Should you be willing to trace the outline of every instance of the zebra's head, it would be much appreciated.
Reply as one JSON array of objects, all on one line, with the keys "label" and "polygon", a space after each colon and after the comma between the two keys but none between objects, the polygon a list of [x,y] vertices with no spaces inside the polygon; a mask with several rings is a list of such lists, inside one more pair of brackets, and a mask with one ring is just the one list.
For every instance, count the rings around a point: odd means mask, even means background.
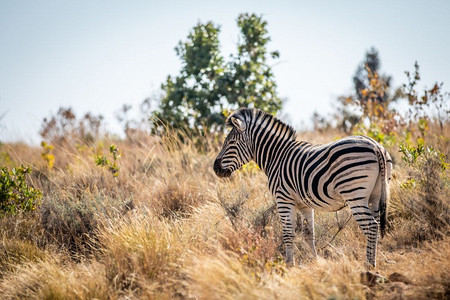
[{"label": "zebra's head", "polygon": [[246,119],[244,115],[240,113],[242,110],[234,113],[229,117],[226,123],[229,126],[231,126],[231,130],[226,138],[222,148],[214,163],[214,170],[218,177],[229,177],[233,172],[241,167],[252,159],[252,156],[250,148],[250,142]]}]

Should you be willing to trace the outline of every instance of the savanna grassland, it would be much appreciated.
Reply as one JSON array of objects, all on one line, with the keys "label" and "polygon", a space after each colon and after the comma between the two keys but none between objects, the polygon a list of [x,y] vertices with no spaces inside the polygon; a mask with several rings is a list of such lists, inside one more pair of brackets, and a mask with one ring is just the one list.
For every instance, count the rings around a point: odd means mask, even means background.
[{"label": "savanna grassland", "polygon": [[[219,40],[220,26],[212,22],[198,23],[175,48],[181,63],[179,73],[168,76],[154,96],[141,103],[141,120],[129,120],[131,106],[124,105],[117,117],[124,127],[126,138],[116,137],[102,125],[103,117],[88,113],[78,120],[70,108],[60,108],[56,116],[44,119],[40,132],[43,141],[40,146],[0,142],[0,299],[427,299],[450,299],[450,165],[450,94],[442,91],[442,83],[424,91],[418,91],[419,68],[416,62],[415,72],[406,72],[408,82],[394,90],[390,76],[381,73],[378,52],[372,47],[352,78],[354,92],[333,100],[338,108],[333,116],[313,115],[314,130],[298,133],[298,139],[316,143],[325,143],[348,135],[363,134],[377,140],[389,151],[394,163],[390,192],[387,233],[379,243],[376,269],[365,268],[366,243],[363,235],[347,208],[335,213],[315,212],[317,259],[313,258],[302,237],[303,223],[299,217],[296,225],[295,254],[296,265],[288,268],[284,262],[280,220],[267,187],[267,178],[254,163],[247,164],[227,179],[219,179],[213,171],[213,163],[224,139],[225,118],[231,110],[241,107],[256,107],[272,114],[281,114],[284,103],[279,95],[273,69],[281,54],[267,47],[270,36],[263,16],[243,12],[236,20],[240,33],[235,53],[223,55]],[[395,107],[401,100],[405,104],[402,110]],[[296,101],[315,101],[310,99],[292,99]]]},{"label": "savanna grassland", "polygon": [[[387,148],[394,160],[387,234],[378,246],[378,267],[368,273],[364,265],[365,243],[362,233],[347,209],[334,213],[316,213],[316,239],[319,258],[313,260],[302,238],[302,222],[298,221],[295,256],[297,266],[289,268],[284,265],[280,218],[273,209],[273,201],[266,186],[266,176],[253,164],[248,164],[229,179],[218,179],[212,170],[212,163],[221,146],[224,136],[179,139],[179,134],[173,132],[157,136],[137,132],[126,139],[104,138],[88,141],[66,136],[57,143],[34,147],[23,144],[4,144],[0,146],[2,174],[15,168],[16,173],[9,175],[10,180],[22,181],[22,187],[11,188],[11,193],[22,194],[16,201],[15,211],[4,209],[0,221],[0,299],[32,298],[47,299],[155,299],[176,298],[221,299],[399,299],[450,298],[449,177],[447,159],[450,148],[450,125],[430,121],[424,131],[402,131],[389,135],[366,133],[380,140]],[[300,139],[320,143],[342,137],[346,134],[337,130],[298,133]],[[30,167],[31,171],[21,180],[17,172],[21,165]],[[18,203],[24,199],[31,201],[21,208]]]}]

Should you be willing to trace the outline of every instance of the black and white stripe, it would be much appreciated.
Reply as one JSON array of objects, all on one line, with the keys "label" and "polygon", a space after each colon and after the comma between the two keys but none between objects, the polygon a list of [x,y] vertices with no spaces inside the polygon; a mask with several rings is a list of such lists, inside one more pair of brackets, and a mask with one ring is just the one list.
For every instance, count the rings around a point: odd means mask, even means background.
[{"label": "black and white stripe", "polygon": [[315,256],[316,254],[314,239],[314,218],[313,209],[333,211],[349,206],[354,217],[365,235],[367,242],[367,262],[372,266],[376,266],[376,250],[379,226],[383,236],[386,224],[387,199],[389,194],[388,185],[392,167],[392,162],[388,153],[382,146],[370,138],[362,136],[347,137],[324,145],[316,145],[296,140],[296,134],[292,127],[285,124],[271,115],[257,109],[240,109],[229,117],[227,122],[232,128],[225,141],[222,149],[214,163],[214,170],[219,177],[227,177],[250,160],[254,160],[268,177],[269,189],[275,197],[278,210],[283,226],[283,239],[286,249],[286,263],[293,264],[293,245],[295,217],[295,207],[300,211],[307,224],[307,240]]}]

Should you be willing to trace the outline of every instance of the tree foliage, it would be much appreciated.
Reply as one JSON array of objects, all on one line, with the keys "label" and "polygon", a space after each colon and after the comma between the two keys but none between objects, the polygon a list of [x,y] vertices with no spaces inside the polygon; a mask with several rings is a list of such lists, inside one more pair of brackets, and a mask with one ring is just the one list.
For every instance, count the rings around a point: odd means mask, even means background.
[{"label": "tree foliage", "polygon": [[372,101],[376,101],[380,103],[386,103],[392,100],[389,90],[391,86],[391,76],[384,74],[380,74],[381,61],[380,60],[378,51],[372,47],[366,54],[363,62],[358,66],[353,78],[355,97],[359,102],[365,103]]},{"label": "tree foliage", "polygon": [[[281,99],[277,96],[276,85],[271,67],[268,63],[269,55],[274,59],[280,57],[277,51],[268,53],[267,44],[270,40],[267,29],[267,22],[255,14],[241,14],[237,20],[240,31],[240,41],[237,48],[237,54],[231,55],[229,61],[225,61],[220,51],[220,44],[219,39],[220,27],[211,22],[204,24],[199,23],[190,32],[186,41],[180,41],[175,50],[182,63],[181,71],[176,77],[168,76],[166,82],[161,85],[164,94],[154,115],[162,124],[188,131],[197,130],[220,129],[224,126],[225,116],[224,112],[241,107],[256,107],[272,113],[278,112],[282,106]],[[160,125],[157,129],[165,128]]]},{"label": "tree foliage", "polygon": [[378,51],[372,47],[365,55],[364,59],[358,67],[353,77],[354,91],[351,95],[339,97],[339,100],[342,105],[339,110],[339,127],[348,132],[352,131],[353,127],[362,121],[362,118],[368,118],[369,122],[374,122],[380,119],[386,120],[393,117],[393,111],[388,109],[388,105],[398,99],[401,95],[399,88],[395,90],[391,87],[391,76],[385,74],[381,74],[380,68],[381,64]]}]

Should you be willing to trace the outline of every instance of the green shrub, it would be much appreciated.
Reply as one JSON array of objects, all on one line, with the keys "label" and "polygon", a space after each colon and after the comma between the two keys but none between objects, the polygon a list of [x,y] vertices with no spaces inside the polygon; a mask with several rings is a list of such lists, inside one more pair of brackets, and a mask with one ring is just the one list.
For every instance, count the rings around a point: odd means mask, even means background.
[{"label": "green shrub", "polygon": [[107,167],[108,169],[115,178],[119,175],[119,168],[117,164],[117,160],[121,157],[119,150],[114,144],[111,144],[109,150],[109,151],[112,156],[112,160],[110,160],[105,156],[102,155],[98,155],[96,159],[96,165],[104,167]]},{"label": "green shrub", "polygon": [[26,175],[31,174],[31,168],[22,166],[18,168],[14,168],[10,171],[5,167],[1,167],[0,172],[0,217],[9,214],[13,215],[19,212],[27,212],[35,210],[42,197],[42,192],[39,190],[29,186],[26,181]]},{"label": "green shrub", "polygon": [[400,152],[403,153],[402,160],[412,167],[422,168],[426,163],[432,160],[434,162],[433,166],[437,167],[437,168],[444,172],[448,168],[449,164],[446,161],[446,155],[441,151],[430,146],[424,146],[423,139],[419,138],[416,147],[410,145],[405,143],[401,143],[399,147]]},{"label": "green shrub", "polygon": [[[406,232],[408,237],[401,243],[406,244],[413,244],[427,240],[431,240],[437,237],[441,237],[448,234],[448,226],[450,223],[450,209],[448,201],[448,196],[450,187],[448,173],[448,164],[446,161],[446,155],[433,147],[424,145],[423,141],[419,137],[417,147],[404,143],[399,146],[399,150],[403,154],[402,159],[406,164],[406,178],[400,182],[398,187],[394,187],[394,196],[392,200],[393,214],[393,218],[400,217],[393,222],[401,226],[407,221],[410,229]],[[396,240],[401,240],[398,236]]]}]

